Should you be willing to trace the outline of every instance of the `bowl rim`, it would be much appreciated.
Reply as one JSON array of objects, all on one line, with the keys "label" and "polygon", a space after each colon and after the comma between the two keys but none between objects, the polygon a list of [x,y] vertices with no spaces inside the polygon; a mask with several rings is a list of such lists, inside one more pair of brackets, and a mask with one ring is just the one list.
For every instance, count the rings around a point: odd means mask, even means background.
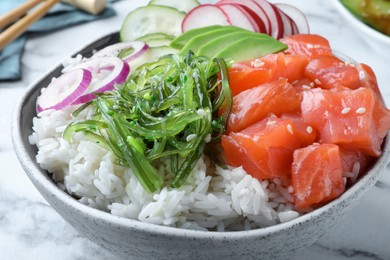
[{"label": "bowl rim", "polygon": [[[385,138],[382,145],[383,149],[382,155],[378,158],[365,175],[359,178],[357,182],[346,190],[340,197],[313,211],[302,215],[292,220],[267,227],[249,230],[220,232],[216,231],[205,231],[184,229],[147,223],[132,219],[116,216],[112,214],[83,204],[58,187],[50,178],[47,173],[38,166],[35,161],[35,156],[30,155],[27,151],[23,142],[23,138],[29,138],[23,137],[21,126],[22,111],[24,106],[29,100],[30,96],[41,89],[40,83],[62,65],[62,61],[55,67],[49,70],[29,86],[19,100],[14,111],[12,119],[12,140],[16,154],[24,170],[34,185],[39,190],[38,185],[47,191],[52,196],[56,197],[61,203],[65,204],[73,210],[81,212],[87,216],[98,221],[104,221],[125,229],[139,230],[143,232],[165,236],[183,238],[210,238],[218,240],[233,240],[247,238],[262,237],[285,230],[312,220],[323,214],[327,211],[343,203],[344,200],[356,194],[363,195],[363,192],[374,185],[378,179],[382,170],[386,167],[390,157],[390,138]],[[106,35],[100,39],[107,37]],[[76,54],[82,50],[78,50]]]},{"label": "bowl rim", "polygon": [[[346,19],[354,25],[354,27],[355,27],[379,41],[390,45],[390,36],[385,35],[387,34],[382,33],[366,24],[362,21],[360,20],[345,7],[340,1],[341,0],[332,0],[334,6],[342,16],[342,17]],[[366,40],[364,37],[363,38]]]}]

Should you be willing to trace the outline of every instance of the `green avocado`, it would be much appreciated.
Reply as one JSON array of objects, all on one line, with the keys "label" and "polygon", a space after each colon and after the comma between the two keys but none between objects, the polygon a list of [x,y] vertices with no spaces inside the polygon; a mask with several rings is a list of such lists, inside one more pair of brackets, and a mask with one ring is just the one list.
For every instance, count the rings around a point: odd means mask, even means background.
[{"label": "green avocado", "polygon": [[223,28],[222,26],[218,25],[211,25],[213,26],[202,27],[193,29],[186,32],[178,36],[174,39],[172,41],[170,45],[170,47],[174,48],[179,49],[183,48],[186,43],[190,40],[196,36],[197,36],[206,32],[211,32],[211,31]]},{"label": "green avocado", "polygon": [[217,53],[233,43],[251,36],[252,37],[266,38],[270,37],[264,34],[255,33],[250,31],[234,31],[223,35],[213,39],[209,41],[201,47],[200,47],[196,53],[198,55],[210,57],[212,57]]},{"label": "green avocado", "polygon": [[180,54],[184,55],[190,51],[190,50],[195,53],[197,52],[199,48],[206,44],[210,41],[220,36],[225,35],[228,33],[232,32],[243,31],[247,31],[247,30],[240,28],[231,26],[227,26],[225,27],[221,27],[221,28],[209,31],[206,31],[191,38],[181,49]]},{"label": "green avocado", "polygon": [[214,55],[213,58],[220,58],[231,59],[235,62],[243,61],[248,60],[252,60],[256,58],[259,58],[267,54],[279,52],[287,49],[287,46],[271,37],[256,37],[250,36],[234,42],[229,45]]}]

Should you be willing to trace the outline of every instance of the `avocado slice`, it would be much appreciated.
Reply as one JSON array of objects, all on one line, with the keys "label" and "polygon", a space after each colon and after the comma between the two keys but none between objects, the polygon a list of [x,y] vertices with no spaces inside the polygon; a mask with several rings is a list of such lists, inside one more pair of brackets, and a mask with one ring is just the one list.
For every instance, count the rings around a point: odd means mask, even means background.
[{"label": "avocado slice", "polygon": [[213,56],[213,58],[223,58],[227,59],[229,58],[236,62],[248,60],[252,60],[256,58],[259,58],[267,54],[279,52],[287,49],[287,46],[271,37],[254,37],[250,36],[252,37],[247,37],[232,43]]},{"label": "avocado slice", "polygon": [[190,30],[178,36],[171,42],[170,47],[174,48],[179,49],[183,48],[184,45],[194,37],[204,33],[223,28],[223,26],[217,25],[211,25],[213,26],[209,26],[197,28]]},{"label": "avocado slice", "polygon": [[179,53],[179,54],[183,55],[187,54],[190,50],[195,53],[203,46],[212,40],[216,38],[227,34],[231,32],[244,31],[248,31],[244,29],[232,26],[228,26],[218,29],[214,30],[206,32],[205,32],[194,37],[190,40],[184,45]]},{"label": "avocado slice", "polygon": [[196,54],[199,55],[208,57],[212,57],[217,53],[234,42],[248,37],[252,37],[267,38],[270,36],[263,34],[256,33],[249,31],[244,30],[246,31],[236,31],[229,33],[225,34],[207,42],[207,43],[197,50]]}]

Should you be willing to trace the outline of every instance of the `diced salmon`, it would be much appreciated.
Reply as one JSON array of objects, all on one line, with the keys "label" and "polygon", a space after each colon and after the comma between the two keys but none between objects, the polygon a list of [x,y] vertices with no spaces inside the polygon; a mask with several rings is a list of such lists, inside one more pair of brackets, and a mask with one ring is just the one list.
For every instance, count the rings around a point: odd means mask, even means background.
[{"label": "diced salmon", "polygon": [[281,118],[284,118],[292,120],[295,129],[295,133],[298,138],[301,142],[301,147],[304,147],[309,145],[315,142],[316,140],[316,135],[317,131],[311,126],[305,122],[303,120],[302,116],[300,112],[297,112],[293,113],[286,113],[281,115]]},{"label": "diced salmon", "polygon": [[311,60],[306,67],[304,74],[306,78],[310,80],[315,83],[316,87],[320,87],[326,89],[336,88],[341,87],[346,87],[351,89],[355,89],[360,87],[359,73],[356,67],[350,65],[333,56],[322,56]]},{"label": "diced salmon", "polygon": [[291,165],[293,157],[293,151],[301,146],[301,142],[296,134],[296,130],[291,119],[284,119],[271,116],[264,119],[241,131],[236,133],[233,132],[222,137],[222,146],[224,150],[228,164],[236,167],[241,166],[251,175],[259,179],[268,179],[278,177],[289,176],[291,173]]},{"label": "diced salmon", "polygon": [[241,92],[268,82],[276,80],[280,78],[287,78],[290,83],[302,77],[306,66],[309,60],[306,56],[300,55],[286,55],[283,53],[279,53],[275,54],[269,54],[259,59],[237,63],[234,63],[229,69],[229,81],[230,87],[234,96]]},{"label": "diced salmon", "polygon": [[377,102],[374,91],[370,88],[361,88],[354,90],[346,89],[339,91],[326,90],[318,88],[302,92],[302,96],[301,109],[303,118],[305,122],[317,129],[320,142],[327,143],[339,144],[345,147],[363,150],[369,155],[377,157],[381,154],[381,144],[385,133],[390,127],[390,117],[389,110],[384,107],[381,103]]},{"label": "diced salmon", "polygon": [[310,59],[315,58],[321,56],[327,56],[332,55],[332,51],[329,42],[324,37],[314,34],[299,34],[297,35],[293,35],[285,37],[279,40],[288,46],[288,48],[284,53],[291,54],[297,54],[306,56]]},{"label": "diced salmon", "polygon": [[234,97],[232,111],[228,124],[228,131],[238,132],[261,120],[270,114],[274,114],[278,116],[283,113],[299,111],[300,105],[300,97],[294,87],[288,83],[286,79],[282,79],[280,80],[274,81],[242,92]]},{"label": "diced salmon", "polygon": [[308,208],[316,208],[338,197],[344,192],[345,188],[343,178],[343,168],[340,156],[339,146],[332,144],[314,144],[307,147],[296,150],[293,155],[292,172],[291,178],[294,191],[294,203],[297,209],[304,210]]}]

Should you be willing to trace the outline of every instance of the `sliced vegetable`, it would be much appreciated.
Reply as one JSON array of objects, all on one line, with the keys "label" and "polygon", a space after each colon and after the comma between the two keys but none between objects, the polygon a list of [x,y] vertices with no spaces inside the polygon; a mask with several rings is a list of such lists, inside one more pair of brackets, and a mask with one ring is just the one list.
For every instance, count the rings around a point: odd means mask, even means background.
[{"label": "sliced vegetable", "polygon": [[182,0],[178,1],[176,0],[151,0],[149,3],[149,5],[161,5],[170,7],[178,9],[178,10],[186,13],[193,9],[194,8],[199,5],[199,2],[196,0]]},{"label": "sliced vegetable", "polygon": [[[213,41],[222,36],[224,36],[227,34],[239,32],[244,32],[251,33],[250,31],[244,30],[240,28],[231,26],[217,26],[220,28],[214,29],[214,26],[207,26],[209,27],[204,27],[196,29],[193,29],[189,31],[184,33],[177,38],[183,38],[188,39],[186,43],[180,49],[180,55],[184,55],[190,51],[197,53],[199,49],[205,46],[211,41]],[[202,29],[202,33],[193,35],[193,31],[198,30]],[[187,36],[188,33],[190,36],[195,35],[189,39]],[[203,29],[207,29],[211,29],[203,32]]]},{"label": "sliced vegetable", "polygon": [[111,56],[109,57],[104,57],[92,58],[87,60],[81,64],[75,67],[90,70],[94,78],[99,79],[92,82],[82,95],[77,98],[72,104],[81,104],[86,103],[96,98],[96,93],[100,93],[108,91],[113,90],[116,84],[121,84],[126,81],[130,71],[130,67],[127,63],[116,57]]},{"label": "sliced vegetable", "polygon": [[92,80],[92,76],[91,72],[85,69],[76,69],[69,72],[63,74],[59,77],[53,80],[47,87],[48,88],[42,90],[42,94],[38,97],[37,102],[37,112],[41,112],[45,110],[51,109],[60,110],[72,104],[83,94],[90,84]]},{"label": "sliced vegetable", "polygon": [[241,6],[233,4],[221,4],[217,6],[220,7],[226,14],[229,20],[233,26],[240,27],[250,31],[257,32],[261,31],[260,30],[257,24],[254,19],[250,16],[251,15],[244,10]]},{"label": "sliced vegetable", "polygon": [[[260,30],[259,32],[263,33],[270,34],[271,30],[270,26],[271,27],[269,19],[264,11],[255,1],[251,0],[222,0],[216,3],[218,4],[216,5],[229,3],[232,4],[237,4],[243,6],[244,8],[245,6],[247,11],[250,10],[256,15],[257,15],[258,19],[254,18],[257,22],[259,20],[262,22],[258,22],[258,27],[259,25]],[[260,29],[264,27],[264,29]]]},{"label": "sliced vegetable", "polygon": [[114,57],[120,56],[125,62],[129,62],[141,56],[147,51],[149,47],[145,42],[139,41],[132,41],[130,42],[124,42],[118,43],[108,46],[94,54],[93,58],[109,56],[116,56]]},{"label": "sliced vegetable", "polygon": [[185,16],[185,13],[181,12],[174,8],[165,6],[153,5],[148,5],[136,9],[128,14],[123,23],[120,31],[120,35],[121,41],[132,41],[148,34],[155,33],[163,33],[172,35],[176,36],[181,33],[181,24]]},{"label": "sliced vegetable", "polygon": [[209,4],[205,4],[197,7],[191,10],[185,17],[182,24],[181,28],[182,32],[186,32],[192,29],[208,26],[215,25],[221,25],[226,26],[231,24],[227,15],[221,8],[215,5]]},{"label": "sliced vegetable", "polygon": [[182,49],[187,42],[200,35],[204,33],[208,33],[212,31],[224,28],[228,29],[227,28],[229,27],[223,27],[219,25],[211,25],[213,26],[209,26],[192,29],[178,36],[174,39],[171,42],[170,47],[178,49]]},{"label": "sliced vegetable", "polygon": [[290,18],[293,22],[292,26],[294,29],[294,24],[297,28],[297,33],[302,34],[309,34],[310,32],[309,25],[305,15],[300,10],[293,6],[288,4],[282,3],[278,3],[274,5]]}]

